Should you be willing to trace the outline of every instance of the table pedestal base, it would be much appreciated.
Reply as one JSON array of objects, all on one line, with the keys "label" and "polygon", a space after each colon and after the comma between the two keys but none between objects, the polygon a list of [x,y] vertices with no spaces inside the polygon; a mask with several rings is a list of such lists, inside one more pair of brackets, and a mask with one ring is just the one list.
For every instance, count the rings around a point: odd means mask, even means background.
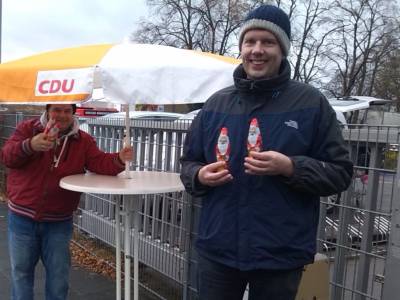
[{"label": "table pedestal base", "polygon": [[[134,249],[133,253],[134,261],[134,300],[139,300],[139,268],[138,251],[140,219],[139,210],[139,196],[129,196],[125,195],[123,199],[123,212],[120,211],[120,201],[119,197],[116,197],[116,208],[115,212],[116,228],[115,238],[116,250],[116,299],[121,300],[121,278],[122,280],[121,271],[121,238],[120,215],[124,216],[123,223],[124,221],[124,300],[131,300],[131,221],[132,215],[134,218]],[[134,207],[132,210],[132,204]]]}]

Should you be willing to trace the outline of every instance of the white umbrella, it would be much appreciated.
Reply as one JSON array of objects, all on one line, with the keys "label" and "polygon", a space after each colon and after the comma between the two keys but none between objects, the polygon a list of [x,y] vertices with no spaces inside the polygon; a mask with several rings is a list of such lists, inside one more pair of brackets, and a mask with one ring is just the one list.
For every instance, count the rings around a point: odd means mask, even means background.
[{"label": "white umbrella", "polygon": [[[198,51],[180,49],[167,46],[127,43],[112,45],[92,45],[73,48],[67,48],[32,56],[0,65],[0,103],[9,104],[56,103],[79,103],[92,97],[96,99],[96,91],[100,90],[103,94],[105,101],[122,104],[178,104],[203,102],[216,91],[233,83],[232,74],[233,70],[240,61],[236,59]],[[128,114],[126,119],[127,133],[129,135],[129,119]]]}]

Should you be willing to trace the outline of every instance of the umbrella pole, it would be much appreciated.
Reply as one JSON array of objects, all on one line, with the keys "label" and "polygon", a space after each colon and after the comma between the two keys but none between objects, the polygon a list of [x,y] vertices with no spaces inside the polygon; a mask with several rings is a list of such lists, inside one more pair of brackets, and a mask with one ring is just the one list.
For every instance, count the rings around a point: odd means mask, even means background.
[{"label": "umbrella pole", "polygon": [[[130,249],[131,241],[130,232],[131,234],[130,225],[130,212],[127,208],[125,219],[126,217],[125,234],[125,295],[124,300],[131,300],[131,287],[130,282],[131,277],[130,272],[131,256]],[[134,300],[139,300],[139,276],[138,272],[139,266],[138,256],[139,238],[139,207],[134,212],[135,223],[134,228]],[[126,105],[125,132],[126,130],[125,139],[125,146],[130,145],[130,119],[129,115],[130,109],[130,104]],[[129,162],[126,162],[125,168],[126,178],[131,178],[129,168]],[[135,109],[135,105],[133,105],[133,112]],[[135,199],[133,200],[137,201],[140,199]],[[136,203],[137,207],[140,206]]]},{"label": "umbrella pole", "polygon": [[[129,112],[130,108],[128,103],[125,107],[126,111],[125,120],[125,133],[124,146],[128,146],[131,144],[130,141],[130,121]],[[125,163],[125,177],[127,178],[131,178],[130,175],[130,163],[131,162],[127,161]],[[133,146],[132,144],[131,146]]]}]

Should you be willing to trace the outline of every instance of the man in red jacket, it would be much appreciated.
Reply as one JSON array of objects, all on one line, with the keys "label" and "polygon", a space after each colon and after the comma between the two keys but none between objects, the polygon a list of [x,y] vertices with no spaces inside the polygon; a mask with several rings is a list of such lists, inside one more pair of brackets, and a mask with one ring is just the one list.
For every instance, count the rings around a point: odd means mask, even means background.
[{"label": "man in red jacket", "polygon": [[1,160],[9,170],[7,181],[7,188],[9,212],[8,236],[12,275],[12,299],[17,300],[21,299],[26,300],[33,299],[34,274],[37,261],[41,259],[46,271],[46,285],[45,290],[46,300],[67,299],[70,263],[69,243],[72,236],[73,226],[72,215],[79,205],[80,193],[62,189],[59,185],[60,178],[70,175],[84,173],[86,170],[100,174],[115,175],[124,170],[124,162],[132,159],[133,151],[131,147],[125,147],[118,153],[105,153],[98,148],[93,138],[85,132],[80,130],[78,121],[74,115],[77,106],[71,104],[52,104],[46,106],[46,110],[39,119],[33,119],[22,122],[17,127],[14,133],[7,141],[1,151]]}]

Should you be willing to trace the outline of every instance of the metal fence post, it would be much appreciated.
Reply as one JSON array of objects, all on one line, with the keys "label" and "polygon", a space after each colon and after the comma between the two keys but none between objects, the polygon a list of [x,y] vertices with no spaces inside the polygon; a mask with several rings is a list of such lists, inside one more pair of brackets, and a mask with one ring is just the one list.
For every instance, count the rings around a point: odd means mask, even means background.
[{"label": "metal fence post", "polygon": [[[318,242],[317,243],[317,253],[322,253],[324,250],[324,246],[322,241],[325,237],[325,221],[327,214],[327,208],[326,210],[327,205],[325,204],[320,203],[319,218],[319,220],[317,232],[318,232],[317,235]],[[327,203],[328,201],[328,197],[325,197],[321,198],[323,202]],[[320,238],[324,237],[323,238],[323,239]]]},{"label": "metal fence post", "polygon": [[[375,216],[369,213],[365,214],[364,224],[362,226],[362,238],[360,248],[361,251],[359,261],[359,269],[356,287],[358,291],[367,294],[368,291],[370,266],[372,249],[373,235]],[[380,168],[381,162],[379,161],[379,157],[381,149],[377,144],[371,145],[371,152],[369,166],[373,168],[369,172],[367,194],[365,201],[365,208],[369,211],[377,211],[377,198],[379,182],[379,173],[378,168]],[[366,295],[358,294],[354,297],[358,300],[362,300],[366,299]]]},{"label": "metal fence post", "polygon": [[183,285],[183,295],[182,300],[186,300],[190,299],[189,294],[190,262],[192,253],[191,248],[192,248],[191,241],[191,235],[193,228],[192,215],[193,217],[192,210],[193,209],[192,202],[192,197],[185,192],[183,194],[184,203],[186,203],[186,220],[185,233],[186,231],[185,238],[185,244],[184,265],[184,273],[182,285]]},{"label": "metal fence post", "polygon": [[400,189],[400,161],[397,157],[397,166],[395,178],[395,195],[397,195],[397,201],[393,201],[392,217],[389,242],[385,270],[385,276],[382,296],[382,300],[387,300],[398,299],[400,292],[400,286],[399,282],[400,274],[400,203],[399,199]]},{"label": "metal fence post", "polygon": [[15,128],[16,126],[16,125],[24,120],[24,113],[22,112],[17,112],[15,116]]},{"label": "metal fence post", "polygon": [[[338,234],[337,239],[337,244],[342,246],[336,249],[335,257],[334,266],[332,277],[332,284],[331,293],[330,299],[339,300],[343,299],[344,290],[345,284],[345,279],[346,257],[348,254],[351,243],[347,235],[348,226],[351,222],[352,212],[344,207],[339,207],[339,218],[340,222]],[[348,205],[351,201],[353,194],[353,189],[351,185],[348,190],[343,193],[344,205]]]}]

